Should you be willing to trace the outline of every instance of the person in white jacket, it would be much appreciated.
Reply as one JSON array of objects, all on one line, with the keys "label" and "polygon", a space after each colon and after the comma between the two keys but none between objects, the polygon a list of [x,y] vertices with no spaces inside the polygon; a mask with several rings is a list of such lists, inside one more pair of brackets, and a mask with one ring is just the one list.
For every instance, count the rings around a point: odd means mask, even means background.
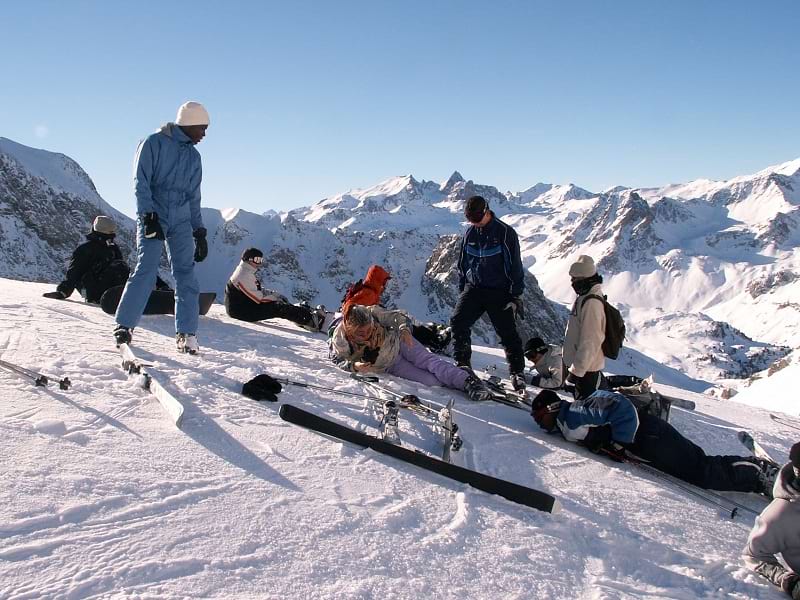
[{"label": "person in white jacket", "polygon": [[[800,535],[800,442],[792,446],[790,453],[790,462],[781,468],[773,488],[773,500],[757,518],[743,551],[743,559],[748,567],[761,575],[780,588],[795,600],[800,600]],[[782,558],[783,563],[779,562],[778,555]]]},{"label": "person in white jacket", "polygon": [[524,350],[525,357],[533,363],[535,371],[531,378],[531,384],[542,389],[560,389],[564,386],[565,371],[562,346],[547,344],[539,337],[532,337],[526,342]]},{"label": "person in white jacket", "polygon": [[566,383],[575,385],[575,399],[582,399],[599,389],[608,389],[602,371],[605,366],[605,358],[602,347],[605,336],[606,320],[604,303],[600,300],[588,296],[598,296],[603,299],[602,276],[598,274],[594,260],[589,255],[581,255],[570,267],[569,272],[572,287],[578,296],[572,308],[567,324],[563,349],[563,361],[568,366]]},{"label": "person in white jacket", "polygon": [[263,252],[257,248],[249,248],[243,252],[240,262],[227,283],[225,291],[225,306],[227,314],[235,319],[251,322],[275,318],[283,318],[291,321],[310,331],[321,331],[325,324],[326,318],[325,307],[320,305],[315,310],[308,306],[291,304],[285,296],[274,291],[263,289],[257,275],[263,261]]}]

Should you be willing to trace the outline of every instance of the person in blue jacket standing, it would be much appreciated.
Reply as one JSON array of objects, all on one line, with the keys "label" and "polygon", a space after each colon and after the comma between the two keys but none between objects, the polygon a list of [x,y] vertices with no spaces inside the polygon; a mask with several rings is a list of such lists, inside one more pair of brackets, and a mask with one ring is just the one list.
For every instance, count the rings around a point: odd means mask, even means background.
[{"label": "person in blue jacket standing", "polygon": [[522,300],[525,284],[518,237],[514,229],[497,218],[489,208],[488,203],[482,196],[471,196],[465,204],[465,216],[470,224],[463,237],[458,260],[459,286],[460,296],[451,319],[454,358],[459,366],[471,370],[471,328],[483,314],[487,313],[505,351],[512,385],[516,391],[525,391],[523,343],[516,327],[516,317],[524,318],[524,309]]},{"label": "person in blue jacket standing", "polygon": [[209,250],[200,209],[202,172],[200,155],[195,147],[204,137],[210,121],[208,113],[201,103],[189,101],[180,106],[175,123],[167,123],[140,143],[134,160],[134,183],[137,206],[137,264],[126,285],[115,316],[117,324],[114,334],[117,345],[131,342],[133,330],[141,317],[156,279],[163,245],[166,242],[172,273],[176,283],[175,302],[176,343],[179,351],[194,354],[198,351],[197,332],[199,317],[199,286],[194,271],[194,263],[204,261]]}]

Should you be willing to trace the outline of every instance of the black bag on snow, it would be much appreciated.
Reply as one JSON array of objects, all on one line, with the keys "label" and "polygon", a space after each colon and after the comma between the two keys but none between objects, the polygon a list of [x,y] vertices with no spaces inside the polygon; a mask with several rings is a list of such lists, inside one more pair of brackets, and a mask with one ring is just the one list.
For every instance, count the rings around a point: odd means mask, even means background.
[{"label": "black bag on snow", "polygon": [[606,296],[600,296],[596,294],[590,294],[585,297],[582,304],[589,299],[597,299],[603,303],[606,320],[604,340],[602,344],[602,350],[604,355],[611,359],[617,359],[625,338],[626,332],[625,324],[621,314],[615,307],[608,303]]}]

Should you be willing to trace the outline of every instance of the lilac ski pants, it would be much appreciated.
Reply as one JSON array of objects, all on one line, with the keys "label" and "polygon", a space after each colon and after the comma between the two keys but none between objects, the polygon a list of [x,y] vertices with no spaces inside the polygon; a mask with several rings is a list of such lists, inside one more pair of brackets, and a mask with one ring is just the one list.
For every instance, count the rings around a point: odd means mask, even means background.
[{"label": "lilac ski pants", "polygon": [[400,343],[400,351],[397,358],[386,371],[386,373],[421,383],[427,386],[443,386],[463,391],[468,373],[440,356],[432,353],[414,339],[410,347],[403,342]]}]

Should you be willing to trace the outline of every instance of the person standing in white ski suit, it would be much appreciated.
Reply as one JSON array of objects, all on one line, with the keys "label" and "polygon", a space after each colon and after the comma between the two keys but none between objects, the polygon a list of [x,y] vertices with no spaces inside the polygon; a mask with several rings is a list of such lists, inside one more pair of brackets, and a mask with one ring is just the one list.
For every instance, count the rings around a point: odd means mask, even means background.
[{"label": "person standing in white ski suit", "polygon": [[115,317],[117,324],[114,334],[117,345],[130,342],[133,329],[141,317],[156,279],[163,245],[165,241],[172,272],[176,284],[175,307],[176,340],[179,351],[196,353],[198,349],[196,336],[199,318],[199,286],[194,271],[194,262],[205,260],[208,250],[206,234],[200,211],[202,171],[200,154],[195,147],[203,138],[210,121],[206,109],[198,102],[186,102],[179,109],[175,123],[168,123],[140,143],[135,157],[134,178],[137,207],[137,264],[124,290]]}]

